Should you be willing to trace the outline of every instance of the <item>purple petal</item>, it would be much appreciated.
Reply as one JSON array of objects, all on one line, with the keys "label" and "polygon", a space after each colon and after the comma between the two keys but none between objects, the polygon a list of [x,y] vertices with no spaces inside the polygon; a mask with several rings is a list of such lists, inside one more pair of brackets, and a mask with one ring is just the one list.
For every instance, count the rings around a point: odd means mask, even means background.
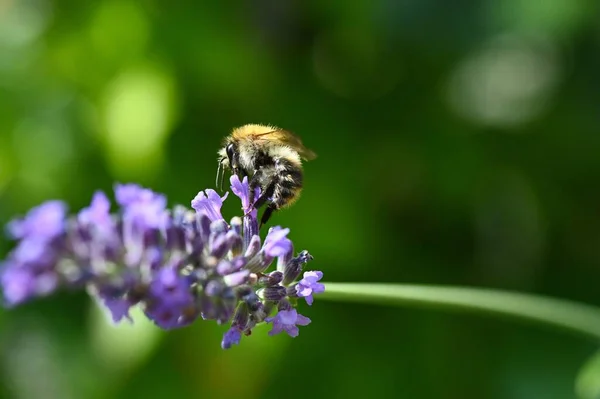
[{"label": "purple petal", "polygon": [[312,288],[312,290],[314,294],[323,293],[325,290],[325,285],[320,283],[315,283]]},{"label": "purple petal", "polygon": [[312,294],[307,294],[309,295],[303,295],[308,305],[311,306],[313,302],[314,299],[313,298]]},{"label": "purple petal", "polygon": [[321,279],[323,275],[323,273],[319,271],[310,271],[304,273],[304,277],[296,286],[296,292],[299,297],[305,297],[306,301],[311,306],[313,302],[312,294],[316,294],[321,293],[325,291],[325,286],[321,283],[316,282]]},{"label": "purple petal", "polygon": [[5,303],[9,306],[15,305],[25,301],[32,295],[32,283],[34,278],[30,272],[24,269],[19,269],[11,265],[3,264],[4,269],[0,277],[0,281],[2,288]]},{"label": "purple petal", "polygon": [[309,318],[299,314],[298,313],[296,323],[294,324],[301,326],[305,326],[311,323],[311,321]]},{"label": "purple petal", "polygon": [[257,254],[259,252],[261,245],[261,241],[260,236],[256,235],[253,235],[248,245],[244,254],[245,258],[250,258]]},{"label": "purple petal", "polygon": [[172,307],[165,304],[158,304],[158,305],[145,309],[145,315],[151,320],[159,327],[165,330],[173,329],[181,326],[179,321],[182,315],[181,310]]},{"label": "purple petal", "polygon": [[303,276],[304,278],[314,282],[318,281],[322,278],[323,274],[321,271],[306,271]]},{"label": "purple petal", "polygon": [[249,191],[248,178],[246,175],[241,182],[238,175],[232,175],[230,179],[231,187],[232,192],[241,200],[244,207],[248,206],[249,200]]},{"label": "purple petal", "polygon": [[222,349],[230,349],[233,344],[237,344],[239,345],[241,338],[241,334],[238,328],[232,327],[224,334],[221,344]]},{"label": "purple petal", "polygon": [[281,227],[277,226],[270,229],[265,240],[264,244],[263,249],[266,255],[273,257],[286,256],[292,249],[292,244],[290,240],[286,237],[290,230],[289,228],[282,229]]},{"label": "purple petal", "polygon": [[194,296],[190,291],[190,286],[192,280],[178,273],[176,269],[170,267],[160,269],[151,282],[148,296],[144,301],[146,305],[144,311],[147,317],[153,321],[156,325],[166,330],[182,327],[189,324],[195,320],[199,314],[199,310],[196,305]]},{"label": "purple petal", "polygon": [[312,291],[312,288],[309,286],[302,285],[300,282],[296,287],[296,291],[299,296],[303,297],[311,295]]},{"label": "purple petal", "polygon": [[157,278],[157,282],[162,285],[167,289],[173,289],[177,287],[178,280],[178,276],[177,272],[173,269],[169,268],[164,268],[159,271]]},{"label": "purple petal", "polygon": [[48,201],[30,210],[24,218],[14,220],[8,223],[7,228],[9,234],[15,239],[34,238],[42,240],[49,240],[63,233],[65,228],[65,218],[67,209],[65,204],[61,201],[54,200]]},{"label": "purple petal", "polygon": [[117,201],[123,208],[123,218],[124,230],[142,232],[147,229],[160,229],[166,227],[168,219],[168,213],[166,209],[166,197],[151,190],[141,187],[135,184],[116,184],[114,189]]},{"label": "purple petal", "polygon": [[160,201],[155,202],[141,202],[133,204],[126,208],[123,217],[124,223],[127,222],[140,229],[144,229],[151,228],[158,229],[166,227],[168,219],[168,214],[165,208],[165,204]]},{"label": "purple petal", "polygon": [[2,265],[2,271],[0,277],[0,284],[2,288],[5,303],[8,306],[16,305],[36,296],[44,296],[49,294],[57,288],[59,281],[57,274],[52,270],[35,270],[27,265],[16,263],[13,260]]},{"label": "purple petal", "polygon": [[58,275],[51,271],[44,273],[35,276],[34,284],[35,282],[35,295],[47,295],[54,291],[58,286],[59,282]]},{"label": "purple petal", "polygon": [[241,271],[230,274],[224,277],[223,280],[227,286],[228,286],[232,287],[241,285],[248,281],[249,276],[250,272],[249,270],[241,270]]},{"label": "purple petal", "polygon": [[108,221],[110,221],[110,203],[106,195],[101,191],[97,191],[94,195],[91,203],[89,207],[83,209],[79,212],[78,217],[79,222],[83,224],[104,224]]},{"label": "purple petal", "polygon": [[129,313],[129,310],[132,305],[130,301],[126,299],[122,298],[101,298],[104,305],[109,311],[111,315],[113,322],[116,323],[120,322],[123,318],[127,318],[129,321],[134,322]]},{"label": "purple petal", "polygon": [[118,204],[122,206],[126,206],[138,200],[141,188],[134,184],[115,184],[114,188],[115,198]]},{"label": "purple petal", "polygon": [[200,191],[192,201],[191,204],[193,209],[194,209],[198,212],[202,212],[206,214],[212,222],[223,218],[221,214],[221,209],[223,202],[228,196],[228,192],[226,192],[224,196],[220,197],[216,191],[209,189],[204,192]]},{"label": "purple petal", "polygon": [[156,275],[150,285],[150,296],[153,302],[163,304],[168,307],[172,307],[175,313],[181,312],[181,308],[190,306],[194,300],[193,296],[190,291],[190,281],[186,278],[178,274],[177,271],[171,268],[163,268]]},{"label": "purple petal", "polygon": [[271,331],[269,331],[268,335],[271,336],[277,335],[283,331],[283,327],[281,324],[273,323],[273,327]]},{"label": "purple petal", "polygon": [[117,203],[123,207],[127,207],[134,204],[142,202],[143,203],[156,202],[162,205],[163,207],[166,206],[166,198],[162,195],[156,193],[149,189],[141,187],[138,184],[116,184],[114,188],[115,196]]},{"label": "purple petal", "polygon": [[270,229],[265,240],[265,245],[267,244],[266,243],[271,241],[275,242],[284,239],[290,231],[289,227],[284,229],[279,226],[275,226]]},{"label": "purple petal", "polygon": [[278,312],[277,317],[279,322],[283,324],[293,324],[296,322],[297,316],[297,311],[294,309],[293,309],[286,311],[282,310]]},{"label": "purple petal", "polygon": [[297,337],[299,334],[299,330],[297,326],[293,325],[286,325],[284,328],[285,332],[291,337]]},{"label": "purple petal", "polygon": [[26,239],[19,242],[13,253],[13,259],[18,262],[27,263],[34,263],[43,265],[48,264],[54,261],[54,250],[49,246],[47,242],[36,239]]},{"label": "purple petal", "polygon": [[[250,201],[250,191],[248,178],[246,175],[241,182],[237,175],[232,175],[230,179],[231,187],[232,192],[238,197],[239,197],[242,203],[242,208],[245,214],[249,214],[254,218],[256,218],[257,211],[251,206]],[[254,198],[257,199],[260,195],[260,189],[261,188],[257,187],[254,194]]]}]

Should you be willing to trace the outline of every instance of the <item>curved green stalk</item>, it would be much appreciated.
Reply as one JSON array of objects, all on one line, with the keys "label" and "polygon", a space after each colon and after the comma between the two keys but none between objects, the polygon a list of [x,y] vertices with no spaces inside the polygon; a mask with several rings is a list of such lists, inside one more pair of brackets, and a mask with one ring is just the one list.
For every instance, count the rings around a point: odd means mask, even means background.
[{"label": "curved green stalk", "polygon": [[557,327],[586,336],[595,340],[600,340],[600,308],[576,302],[528,294],[480,288],[421,285],[366,283],[330,283],[325,283],[326,289],[324,293],[318,295],[318,299],[345,302],[367,303],[413,307],[423,307],[482,313],[497,316],[506,316]]}]

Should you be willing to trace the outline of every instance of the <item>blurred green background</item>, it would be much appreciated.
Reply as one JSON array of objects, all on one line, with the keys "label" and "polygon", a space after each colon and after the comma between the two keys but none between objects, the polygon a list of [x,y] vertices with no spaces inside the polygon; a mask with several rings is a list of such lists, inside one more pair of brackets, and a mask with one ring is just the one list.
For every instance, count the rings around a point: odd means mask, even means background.
[{"label": "blurred green background", "polygon": [[[232,128],[247,123],[272,123],[297,133],[320,157],[306,165],[306,189],[297,205],[272,217],[271,224],[289,225],[297,250],[308,249],[316,257],[310,267],[325,271],[325,280],[470,285],[539,293],[600,305],[600,134],[600,3],[590,0],[404,0],[308,1],[274,0],[209,2],[0,0],[0,223],[43,201],[62,197],[74,211],[88,203],[95,189],[111,190],[113,182],[135,181],[167,194],[171,203],[188,204],[199,190],[214,187],[217,148]],[[0,396],[8,398],[305,398],[369,396],[381,398],[575,398],[575,375],[597,345],[554,330],[484,317],[417,310],[319,302],[299,310],[314,321],[295,340],[286,336],[268,337],[264,327],[229,351],[219,349],[220,337],[226,328],[203,322],[168,334],[144,322],[112,329],[85,293],[63,293],[0,313]],[[232,200],[223,209],[227,218],[237,214],[240,206]],[[12,243],[0,241],[0,251],[5,254]]]}]

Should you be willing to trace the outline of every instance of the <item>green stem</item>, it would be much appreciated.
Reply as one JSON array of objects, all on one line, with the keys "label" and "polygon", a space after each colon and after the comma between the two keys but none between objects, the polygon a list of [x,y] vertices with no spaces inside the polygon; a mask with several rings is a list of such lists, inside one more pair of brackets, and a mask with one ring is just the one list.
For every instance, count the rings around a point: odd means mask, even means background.
[{"label": "green stem", "polygon": [[319,294],[317,298],[332,301],[366,303],[412,307],[422,307],[482,313],[499,316],[506,316],[557,327],[586,336],[596,341],[600,340],[600,308],[576,302],[535,295],[480,288],[419,285],[368,283],[326,283],[325,293]]}]

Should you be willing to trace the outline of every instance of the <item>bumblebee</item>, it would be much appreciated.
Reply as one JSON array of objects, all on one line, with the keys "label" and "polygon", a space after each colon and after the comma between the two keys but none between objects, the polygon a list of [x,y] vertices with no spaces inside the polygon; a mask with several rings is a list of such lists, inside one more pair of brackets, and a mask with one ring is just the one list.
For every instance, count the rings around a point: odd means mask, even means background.
[{"label": "bumblebee", "polygon": [[[224,170],[228,169],[241,178],[249,176],[250,200],[256,210],[266,203],[266,208],[261,217],[260,226],[265,225],[274,211],[290,206],[298,199],[303,186],[302,160],[313,160],[317,155],[305,147],[297,136],[290,132],[277,127],[255,124],[248,124],[234,129],[231,134],[224,139],[223,146],[218,152],[217,187],[222,188]],[[258,199],[253,198],[256,187],[260,187],[261,193]]]}]

